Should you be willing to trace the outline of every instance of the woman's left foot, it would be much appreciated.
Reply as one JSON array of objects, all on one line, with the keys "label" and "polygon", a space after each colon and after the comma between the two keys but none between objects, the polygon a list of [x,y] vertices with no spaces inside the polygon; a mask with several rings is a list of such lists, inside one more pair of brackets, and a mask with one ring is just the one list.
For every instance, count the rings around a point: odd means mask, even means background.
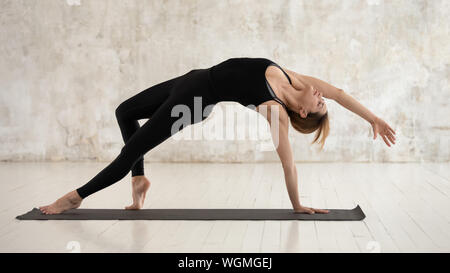
[{"label": "woman's left foot", "polygon": [[62,197],[60,198],[50,205],[44,206],[38,208],[45,214],[58,214],[70,209],[78,208],[81,204],[82,200],[83,200],[76,191],[77,190],[75,190],[68,193]]},{"label": "woman's left foot", "polygon": [[132,181],[132,192],[133,204],[124,208],[127,210],[138,210],[142,208],[143,206],[146,194],[150,186],[150,181],[145,177],[141,177],[143,178],[136,179]]}]

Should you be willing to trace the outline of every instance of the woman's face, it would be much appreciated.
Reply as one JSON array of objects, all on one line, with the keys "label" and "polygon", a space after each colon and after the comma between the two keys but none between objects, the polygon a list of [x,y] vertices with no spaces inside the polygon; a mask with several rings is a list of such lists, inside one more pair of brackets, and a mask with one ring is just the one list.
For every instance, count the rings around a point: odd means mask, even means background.
[{"label": "woman's face", "polygon": [[318,113],[322,115],[326,113],[327,111],[327,107],[326,107],[324,99],[323,100],[322,95],[314,86],[310,85],[306,88],[305,88],[303,93],[301,97],[301,100],[299,112],[302,118],[306,118],[308,114],[313,113]]}]

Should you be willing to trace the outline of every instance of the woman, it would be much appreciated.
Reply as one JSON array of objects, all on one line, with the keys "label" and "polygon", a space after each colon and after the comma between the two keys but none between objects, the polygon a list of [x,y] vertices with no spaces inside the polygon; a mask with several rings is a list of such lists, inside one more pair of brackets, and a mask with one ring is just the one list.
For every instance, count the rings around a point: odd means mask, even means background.
[{"label": "woman", "polygon": [[[115,112],[125,144],[120,153],[109,165],[83,186],[63,196],[50,205],[39,208],[44,214],[57,214],[69,209],[78,208],[84,198],[120,180],[132,170],[132,192],[133,204],[124,209],[142,209],[146,193],[150,186],[150,182],[144,175],[143,155],[173,135],[172,126],[177,119],[171,115],[172,107],[181,104],[193,109],[194,97],[200,97],[203,109],[206,105],[213,105],[221,101],[235,101],[260,113],[268,120],[273,137],[279,137],[279,143],[276,148],[283,167],[289,198],[296,213],[328,213],[328,210],[305,207],[300,203],[297,187],[297,174],[288,137],[289,120],[296,131],[307,134],[317,131],[313,143],[318,141],[323,146],[329,131],[327,107],[323,98],[332,99],[367,120],[373,128],[374,140],[378,133],[390,148],[390,142],[395,143],[394,130],[387,124],[342,90],[320,80],[285,69],[268,59],[262,58],[231,58],[207,69],[195,69],[183,75],[153,86],[122,102]],[[191,118],[191,125],[204,120],[208,114]],[[137,120],[145,118],[149,119],[141,128]],[[273,111],[277,111],[278,119],[271,121]]]}]

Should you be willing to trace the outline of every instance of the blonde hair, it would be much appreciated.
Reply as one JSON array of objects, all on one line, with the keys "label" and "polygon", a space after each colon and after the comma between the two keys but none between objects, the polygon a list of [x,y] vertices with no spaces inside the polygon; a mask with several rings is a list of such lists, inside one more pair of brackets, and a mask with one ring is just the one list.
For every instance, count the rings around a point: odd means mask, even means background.
[{"label": "blonde hair", "polygon": [[[325,141],[329,134],[329,127],[328,110],[325,114],[321,115],[318,113],[309,113],[306,118],[302,118],[299,113],[293,111],[289,109],[288,114],[293,128],[301,133],[305,134],[309,134],[317,130],[315,137],[311,144],[317,142],[321,145],[320,148],[322,151]],[[322,138],[318,141],[320,136]]]}]

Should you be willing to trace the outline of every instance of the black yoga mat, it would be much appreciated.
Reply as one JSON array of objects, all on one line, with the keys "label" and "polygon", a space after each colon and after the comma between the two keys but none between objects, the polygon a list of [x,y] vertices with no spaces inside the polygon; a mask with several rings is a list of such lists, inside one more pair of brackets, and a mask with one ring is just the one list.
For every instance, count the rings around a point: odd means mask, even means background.
[{"label": "black yoga mat", "polygon": [[68,210],[60,214],[50,215],[43,214],[37,207],[25,214],[16,217],[16,219],[23,220],[299,220],[344,221],[357,221],[362,220],[366,217],[359,205],[352,210],[340,209],[329,209],[329,214],[318,214],[294,213],[293,209],[147,209],[135,210],[113,209],[74,209]]}]

